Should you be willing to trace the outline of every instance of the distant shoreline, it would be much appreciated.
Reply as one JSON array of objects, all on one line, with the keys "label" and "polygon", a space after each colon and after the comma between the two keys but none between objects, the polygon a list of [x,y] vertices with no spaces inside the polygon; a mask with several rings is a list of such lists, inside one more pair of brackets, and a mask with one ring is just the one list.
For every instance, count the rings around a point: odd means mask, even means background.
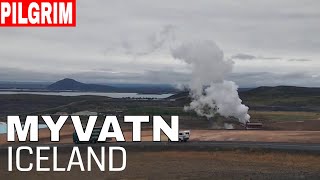
[{"label": "distant shoreline", "polygon": [[38,89],[0,89],[0,92],[33,92],[38,93],[36,92],[43,93],[47,92],[50,93],[66,93],[64,92],[73,93],[71,92],[80,93],[134,93],[140,95],[159,95],[170,94],[174,94],[172,93],[155,93],[149,92],[144,93],[138,92],[119,92],[113,91],[115,92],[109,91],[85,91],[67,90],[56,90]]},{"label": "distant shoreline", "polygon": [[38,95],[59,96],[100,96],[114,98],[123,98],[144,99],[162,99],[167,98],[173,95],[173,93],[165,93],[161,94],[157,93],[149,93],[123,92],[104,92],[84,91],[73,91],[75,90],[69,91],[53,91],[47,90],[49,91],[42,90],[44,91],[34,90],[25,89],[23,90],[17,90],[0,89],[0,95],[24,94],[31,95]]}]

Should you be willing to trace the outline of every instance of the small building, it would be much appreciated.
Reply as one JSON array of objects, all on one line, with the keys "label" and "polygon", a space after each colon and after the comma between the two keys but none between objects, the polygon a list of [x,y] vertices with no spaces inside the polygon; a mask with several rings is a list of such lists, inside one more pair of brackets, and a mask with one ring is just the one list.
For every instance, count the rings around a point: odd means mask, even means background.
[{"label": "small building", "polygon": [[262,129],[262,123],[258,122],[246,122],[246,124],[244,124],[245,129],[248,130],[258,130]]}]

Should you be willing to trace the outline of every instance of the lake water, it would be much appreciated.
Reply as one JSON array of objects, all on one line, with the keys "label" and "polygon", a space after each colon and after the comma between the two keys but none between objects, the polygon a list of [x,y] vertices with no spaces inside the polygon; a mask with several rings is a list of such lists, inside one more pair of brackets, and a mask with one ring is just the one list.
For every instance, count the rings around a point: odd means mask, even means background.
[{"label": "lake water", "polygon": [[28,94],[45,95],[49,95],[68,96],[77,96],[86,95],[101,96],[105,96],[115,98],[123,98],[127,97],[134,98],[156,98],[160,99],[162,98],[166,98],[174,94],[147,94],[129,93],[116,93],[90,92],[30,92],[22,91],[24,92],[4,91],[0,91],[0,94]]},{"label": "lake water", "polygon": [[[7,124],[3,122],[0,122],[0,134],[8,133],[7,132]],[[47,125],[45,124],[39,124],[38,128],[39,126],[39,129],[46,128],[47,128]]]}]

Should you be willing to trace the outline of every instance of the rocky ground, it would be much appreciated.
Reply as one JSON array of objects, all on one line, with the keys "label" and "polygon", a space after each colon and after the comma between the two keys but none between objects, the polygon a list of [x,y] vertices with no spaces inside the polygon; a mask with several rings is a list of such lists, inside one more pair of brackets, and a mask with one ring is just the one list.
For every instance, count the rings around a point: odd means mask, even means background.
[{"label": "rocky ground", "polygon": [[[172,179],[320,179],[320,156],[301,154],[294,154],[275,152],[265,153],[261,152],[238,151],[219,151],[207,152],[185,151],[145,152],[132,152],[128,151],[127,158],[127,166],[125,170],[121,172],[109,172],[107,168],[105,172],[101,172],[97,166],[93,166],[93,171],[89,172],[81,172],[78,166],[73,167],[70,172],[19,172],[15,170],[12,172],[7,172],[7,156],[1,153],[0,179],[31,179],[35,180],[54,179],[66,180],[93,179]],[[65,167],[70,157],[70,151],[59,152],[59,167]],[[35,162],[34,156],[23,156],[24,163]],[[43,163],[43,167],[52,166],[52,160]],[[121,157],[117,153],[114,161],[119,161]]]}]

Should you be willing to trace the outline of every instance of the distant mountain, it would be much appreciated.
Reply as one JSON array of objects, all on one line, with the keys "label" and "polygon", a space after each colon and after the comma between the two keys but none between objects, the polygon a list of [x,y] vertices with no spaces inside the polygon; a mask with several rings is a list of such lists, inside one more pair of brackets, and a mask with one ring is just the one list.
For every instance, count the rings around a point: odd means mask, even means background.
[{"label": "distant mountain", "polygon": [[124,85],[126,84],[121,85],[117,84],[118,85],[112,85],[92,84],[88,84],[79,82],[73,79],[67,78],[64,79],[56,82],[46,87],[48,88],[45,89],[52,91],[65,91],[69,90],[73,91],[92,92],[111,92],[126,93],[130,93],[151,94],[159,94],[172,93],[176,93],[177,91],[174,87],[167,85],[144,85],[134,84]]},{"label": "distant mountain", "polygon": [[67,90],[78,91],[85,91],[102,92],[115,92],[120,91],[119,89],[111,86],[106,85],[88,84],[82,83],[77,81],[73,79],[65,78],[65,79],[58,81],[52,84],[47,87],[48,90],[59,91]]}]

